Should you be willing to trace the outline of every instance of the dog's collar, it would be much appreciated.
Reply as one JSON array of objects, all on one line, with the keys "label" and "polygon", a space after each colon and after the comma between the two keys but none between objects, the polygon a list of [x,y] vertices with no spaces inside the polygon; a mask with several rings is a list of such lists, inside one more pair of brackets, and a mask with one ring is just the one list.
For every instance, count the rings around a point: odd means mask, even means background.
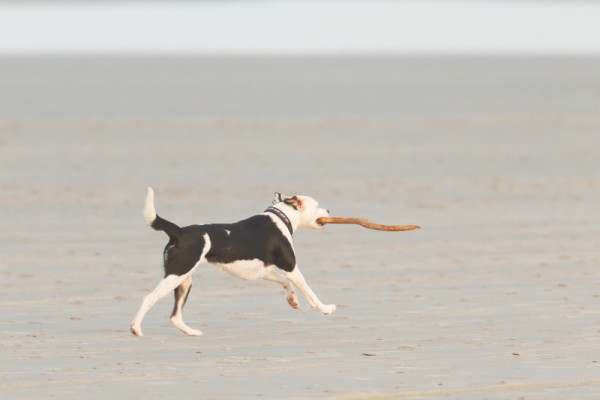
[{"label": "dog's collar", "polygon": [[289,219],[285,213],[276,207],[270,206],[264,211],[271,213],[275,215],[285,224],[289,231],[291,236],[293,233],[293,228],[291,223]]}]

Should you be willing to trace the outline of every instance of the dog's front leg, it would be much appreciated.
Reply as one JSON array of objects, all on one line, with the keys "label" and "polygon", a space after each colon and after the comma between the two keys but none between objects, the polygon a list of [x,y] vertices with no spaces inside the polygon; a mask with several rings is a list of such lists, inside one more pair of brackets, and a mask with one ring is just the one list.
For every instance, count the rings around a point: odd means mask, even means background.
[{"label": "dog's front leg", "polygon": [[316,308],[324,314],[329,315],[336,311],[336,304],[331,304],[327,305],[323,304],[309,286],[306,281],[299,269],[297,264],[291,272],[286,272],[288,278],[300,291],[305,297],[311,306],[312,308]]},{"label": "dog's front leg", "polygon": [[263,279],[281,284],[286,292],[286,298],[288,303],[291,307],[295,309],[299,308],[299,304],[294,291],[292,285],[288,279],[281,276],[275,272],[271,272],[262,277]]}]

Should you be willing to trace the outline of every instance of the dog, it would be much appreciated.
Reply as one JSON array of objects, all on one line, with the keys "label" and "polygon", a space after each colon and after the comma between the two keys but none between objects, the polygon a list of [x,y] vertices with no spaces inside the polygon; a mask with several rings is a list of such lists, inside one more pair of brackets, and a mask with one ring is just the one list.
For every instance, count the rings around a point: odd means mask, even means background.
[{"label": "dog", "polygon": [[264,212],[235,223],[195,225],[181,227],[157,215],[154,204],[154,193],[152,188],[148,188],[146,198],[144,213],[147,222],[153,229],[164,232],[170,237],[163,253],[164,277],[152,292],[145,296],[139,309],[130,327],[132,334],[142,336],[141,324],[144,317],[156,302],[174,290],[175,302],[170,319],[175,326],[184,333],[191,336],[199,336],[203,333],[184,324],[182,312],[192,285],[192,275],[198,266],[205,263],[215,264],[223,270],[237,277],[248,280],[262,279],[280,284],[285,291],[287,301],[292,308],[297,309],[299,305],[294,289],[295,286],[305,297],[310,305],[326,315],[336,312],[336,305],[322,303],[307,283],[298,267],[291,237],[295,231],[302,228],[320,229],[324,227],[316,219],[329,216],[329,211],[321,208],[316,200],[307,196],[287,196],[276,192],[271,204]]}]

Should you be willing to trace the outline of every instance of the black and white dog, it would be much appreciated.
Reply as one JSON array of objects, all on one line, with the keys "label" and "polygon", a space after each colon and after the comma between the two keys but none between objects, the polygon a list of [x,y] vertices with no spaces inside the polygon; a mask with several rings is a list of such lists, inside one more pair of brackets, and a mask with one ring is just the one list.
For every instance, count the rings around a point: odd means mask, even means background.
[{"label": "black and white dog", "polygon": [[193,272],[201,263],[213,263],[233,275],[247,280],[264,279],[281,284],[286,291],[287,301],[293,309],[299,306],[292,284],[305,296],[311,306],[328,315],[336,311],[336,306],[323,304],[307,284],[297,265],[291,236],[299,228],[323,228],[316,219],[330,215],[327,210],[320,208],[317,201],[307,196],[286,196],[276,192],[271,206],[262,213],[236,223],[196,225],[181,227],[158,216],[154,206],[154,191],[148,187],[144,215],[152,229],[164,231],[170,238],[164,250],[164,264],[165,276],[153,291],[144,297],[140,308],[131,324],[131,331],[134,335],[142,336],[141,324],[145,315],[157,301],[172,291],[175,293],[175,303],[171,318],[174,325],[187,335],[198,336],[203,332],[187,327],[182,318],[182,310],[191,289]]}]

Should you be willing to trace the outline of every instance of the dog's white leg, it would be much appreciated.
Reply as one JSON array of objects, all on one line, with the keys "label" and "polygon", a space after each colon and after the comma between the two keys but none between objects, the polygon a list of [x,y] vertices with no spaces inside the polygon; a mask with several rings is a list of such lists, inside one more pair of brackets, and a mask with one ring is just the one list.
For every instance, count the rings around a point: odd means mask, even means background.
[{"label": "dog's white leg", "polygon": [[327,315],[331,314],[336,311],[336,305],[332,304],[328,305],[323,304],[309,286],[303,276],[297,265],[294,269],[292,272],[287,272],[288,279],[295,285],[306,298],[311,306],[311,307],[316,308],[323,313]]},{"label": "dog's white leg", "polygon": [[175,303],[173,311],[171,316],[171,320],[174,325],[184,333],[191,336],[201,336],[203,332],[191,328],[184,323],[182,316],[183,307],[187,300],[192,284],[192,275],[190,274],[175,290]]},{"label": "dog's white leg", "polygon": [[[142,303],[130,327],[132,333],[137,336],[142,336],[141,323],[146,314],[156,302],[181,285],[189,279],[189,285],[185,291],[187,295],[183,297],[181,308],[182,308],[190,288],[191,286],[191,276],[199,264],[206,262],[206,255],[211,247],[211,242],[208,234],[203,234],[204,243],[204,247],[201,255],[197,263],[186,273],[182,275],[170,274],[161,280],[155,289],[143,299]],[[180,329],[189,334],[199,335],[201,332],[193,330],[186,326],[181,319],[181,309],[177,315],[175,312],[178,306],[176,301],[175,309],[171,320],[175,316],[174,324]],[[186,327],[188,332],[182,328],[182,326]],[[151,194],[151,190],[149,190],[149,197]],[[176,315],[180,316],[177,319]]]},{"label": "dog's white leg", "polygon": [[295,309],[299,308],[299,304],[292,286],[289,280],[283,277],[279,274],[275,272],[269,272],[267,275],[263,276],[263,279],[281,284],[284,289],[285,289],[286,293],[286,297],[287,301],[291,307]]},{"label": "dog's white leg", "polygon": [[130,327],[132,333],[137,336],[143,336],[141,326],[142,321],[146,314],[156,302],[167,295],[182,283],[193,270],[187,274],[182,276],[174,275],[170,275],[161,280],[155,289],[149,294],[145,296],[139,309]]}]

